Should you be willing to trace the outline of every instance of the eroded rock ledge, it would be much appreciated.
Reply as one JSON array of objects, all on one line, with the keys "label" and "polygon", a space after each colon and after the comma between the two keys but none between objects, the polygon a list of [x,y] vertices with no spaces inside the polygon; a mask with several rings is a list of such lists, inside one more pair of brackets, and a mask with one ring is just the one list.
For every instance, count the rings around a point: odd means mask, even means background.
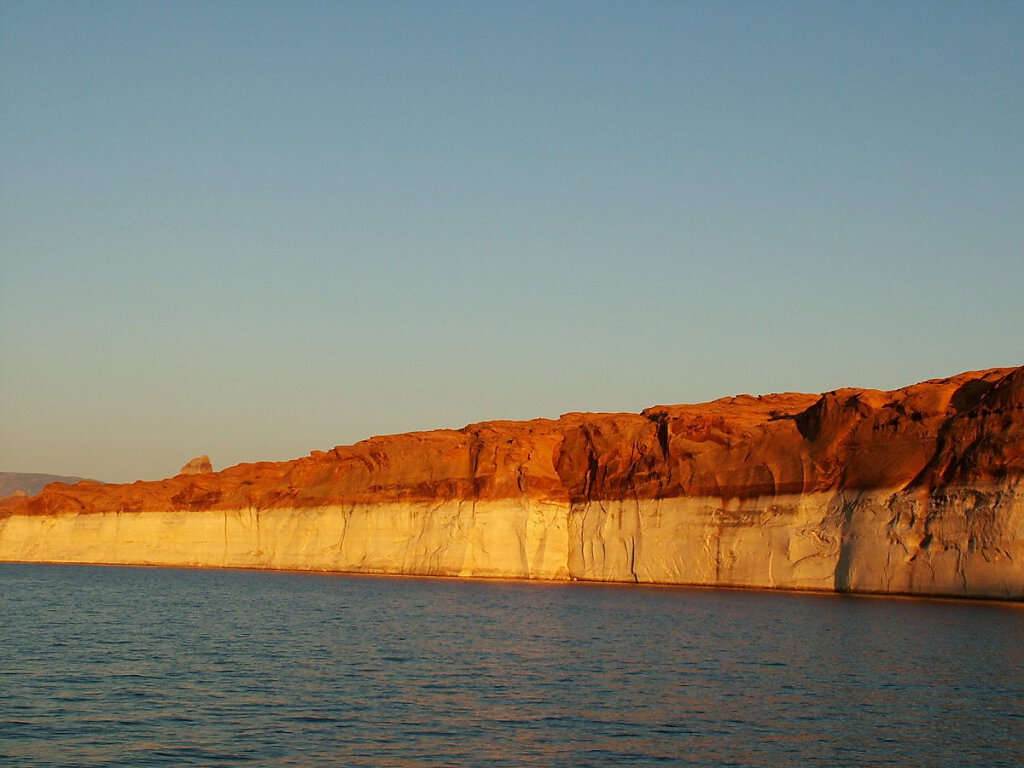
[{"label": "eroded rock ledge", "polygon": [[656,406],[637,414],[568,414],[556,420],[481,423],[464,428],[379,437],[288,462],[243,464],[220,471],[127,485],[53,484],[35,498],[0,501],[0,559],[300,569],[403,574],[618,581],[835,590],[1024,599],[1024,367],[971,372],[891,391],[843,389],[819,395],[791,393],[727,398],[700,405]]}]

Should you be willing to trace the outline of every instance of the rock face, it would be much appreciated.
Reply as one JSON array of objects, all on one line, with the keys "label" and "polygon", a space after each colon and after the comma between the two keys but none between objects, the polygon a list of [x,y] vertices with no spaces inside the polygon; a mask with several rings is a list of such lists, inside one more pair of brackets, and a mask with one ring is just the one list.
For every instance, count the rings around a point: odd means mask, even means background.
[{"label": "rock face", "polygon": [[119,563],[316,570],[345,572],[685,584],[1024,599],[1024,368],[972,372],[891,391],[843,389],[819,395],[787,394],[730,397],[701,405],[657,406],[636,414],[568,414],[556,420],[481,423],[463,428],[380,437],[288,462],[243,464],[222,471],[126,485],[52,485],[35,498],[0,500],[0,560]]},{"label": "rock face", "polygon": [[210,473],[214,471],[210,459],[206,454],[192,459],[181,468],[179,472],[180,475],[190,475]]}]

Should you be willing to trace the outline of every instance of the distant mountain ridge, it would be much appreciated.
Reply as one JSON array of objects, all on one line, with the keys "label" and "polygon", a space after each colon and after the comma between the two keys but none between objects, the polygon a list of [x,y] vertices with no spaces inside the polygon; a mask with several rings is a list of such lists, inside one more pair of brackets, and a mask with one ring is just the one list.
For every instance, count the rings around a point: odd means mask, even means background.
[{"label": "distant mountain ridge", "polygon": [[0,472],[0,497],[12,496],[21,493],[29,496],[33,496],[41,492],[46,485],[57,482],[72,484],[88,479],[75,476],[64,476],[40,473],[30,473]]}]

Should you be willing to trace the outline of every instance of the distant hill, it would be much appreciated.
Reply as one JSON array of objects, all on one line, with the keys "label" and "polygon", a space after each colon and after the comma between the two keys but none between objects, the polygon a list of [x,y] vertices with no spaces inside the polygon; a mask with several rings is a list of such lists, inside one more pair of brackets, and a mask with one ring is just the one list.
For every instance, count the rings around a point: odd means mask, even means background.
[{"label": "distant hill", "polygon": [[81,477],[33,473],[0,472],[0,497],[13,496],[20,492],[28,496],[33,496],[37,494],[47,485],[54,482],[73,484],[85,479]]}]

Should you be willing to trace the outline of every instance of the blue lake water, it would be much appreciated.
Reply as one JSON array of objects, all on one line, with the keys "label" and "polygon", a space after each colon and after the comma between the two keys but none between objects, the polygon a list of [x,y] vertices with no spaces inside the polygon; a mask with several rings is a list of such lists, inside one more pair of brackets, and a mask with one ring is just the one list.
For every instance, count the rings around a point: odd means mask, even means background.
[{"label": "blue lake water", "polygon": [[662,588],[355,577],[265,572],[0,564],[0,764],[14,766],[649,766],[982,766],[1017,765],[1024,755],[1024,605]]}]

